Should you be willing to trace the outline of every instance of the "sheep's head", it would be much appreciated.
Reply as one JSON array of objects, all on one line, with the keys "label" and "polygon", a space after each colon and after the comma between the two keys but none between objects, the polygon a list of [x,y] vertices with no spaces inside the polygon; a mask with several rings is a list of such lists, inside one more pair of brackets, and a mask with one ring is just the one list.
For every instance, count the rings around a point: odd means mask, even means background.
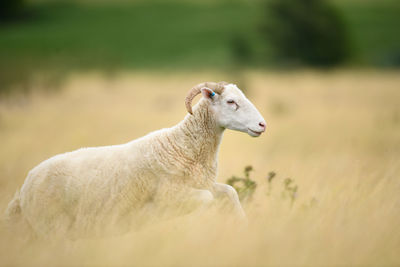
[{"label": "sheep's head", "polygon": [[216,83],[212,82],[207,82],[195,86],[188,94],[185,101],[187,110],[191,114],[193,114],[191,104],[192,101],[195,96],[201,93],[203,97],[209,102],[212,111],[214,112],[217,123],[220,127],[239,131],[248,133],[251,136],[256,137],[261,135],[265,130],[266,125],[265,121],[259,112],[252,103],[248,100],[240,89],[236,85],[223,82]]}]

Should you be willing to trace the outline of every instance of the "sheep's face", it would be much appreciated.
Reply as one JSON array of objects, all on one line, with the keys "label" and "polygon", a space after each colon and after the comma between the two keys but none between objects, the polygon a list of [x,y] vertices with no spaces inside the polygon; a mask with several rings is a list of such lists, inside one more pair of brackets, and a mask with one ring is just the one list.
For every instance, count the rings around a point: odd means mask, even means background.
[{"label": "sheep's face", "polygon": [[214,93],[210,88],[205,88],[201,89],[203,97],[210,101],[211,108],[214,111],[217,123],[220,127],[247,133],[253,137],[259,137],[265,130],[266,124],[264,119],[254,105],[249,101],[238,87],[232,83],[226,86],[221,95]]}]

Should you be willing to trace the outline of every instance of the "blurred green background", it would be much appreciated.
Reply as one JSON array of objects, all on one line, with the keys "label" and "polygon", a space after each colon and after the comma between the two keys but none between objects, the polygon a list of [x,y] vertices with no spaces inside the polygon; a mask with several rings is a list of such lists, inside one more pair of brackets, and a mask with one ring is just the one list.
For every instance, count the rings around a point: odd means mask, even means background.
[{"label": "blurred green background", "polygon": [[341,66],[366,68],[373,67],[398,68],[400,64],[400,0],[337,0],[333,1],[315,0],[278,0],[192,1],[107,1],[5,0],[1,2],[0,23],[0,92],[9,92],[16,88],[29,89],[30,84],[38,75],[45,74],[46,80],[56,81],[71,71],[90,70],[109,72],[128,69],[155,70],[191,70],[214,69],[230,71],[245,68],[297,68],[301,67],[328,68]]}]

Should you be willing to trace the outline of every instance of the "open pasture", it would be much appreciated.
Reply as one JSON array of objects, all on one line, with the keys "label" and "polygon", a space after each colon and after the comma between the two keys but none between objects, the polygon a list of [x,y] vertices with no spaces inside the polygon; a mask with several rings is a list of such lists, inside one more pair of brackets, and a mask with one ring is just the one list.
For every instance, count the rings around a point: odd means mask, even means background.
[{"label": "open pasture", "polygon": [[[400,74],[396,71],[343,70],[328,72],[304,71],[282,73],[250,71],[242,73],[238,84],[267,120],[267,132],[258,138],[252,138],[243,133],[225,132],[219,155],[219,181],[224,182],[233,175],[241,175],[245,165],[253,165],[254,171],[249,175],[258,183],[253,199],[244,205],[249,221],[249,227],[239,227],[213,210],[201,214],[159,223],[113,238],[72,241],[36,242],[23,246],[2,228],[0,234],[0,265],[28,266],[124,265],[145,266],[250,266],[273,265],[396,265],[400,264],[400,127]],[[16,190],[21,186],[28,171],[40,162],[53,155],[83,147],[124,143],[157,129],[174,125],[185,116],[184,99],[188,90],[197,83],[209,80],[232,80],[232,76],[225,73],[119,73],[107,77],[95,72],[70,75],[58,91],[45,91],[38,82],[28,94],[11,96],[0,100],[0,209],[3,211]],[[284,184],[285,179],[290,177],[298,188],[296,194],[290,194]],[[267,177],[272,170],[276,175],[269,183]]]}]

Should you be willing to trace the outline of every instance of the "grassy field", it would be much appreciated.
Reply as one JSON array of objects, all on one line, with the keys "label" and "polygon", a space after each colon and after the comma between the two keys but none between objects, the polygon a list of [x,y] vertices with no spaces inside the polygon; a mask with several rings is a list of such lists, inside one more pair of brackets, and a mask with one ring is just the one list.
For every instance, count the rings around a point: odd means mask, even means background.
[{"label": "grassy field", "polygon": [[[214,211],[197,216],[191,216],[157,224],[122,236],[104,239],[34,243],[28,246],[22,246],[3,230],[0,231],[0,265],[25,266],[127,265],[142,266],[202,266],[331,265],[395,266],[400,264],[400,212],[400,109],[399,72],[360,71],[347,71],[330,72],[301,71],[284,73],[274,72],[246,72],[241,75],[246,93],[267,120],[267,132],[259,138],[253,138],[241,133],[226,131],[220,152],[219,181],[223,182],[233,175],[241,175],[244,167],[249,164],[255,168],[250,177],[258,183],[254,199],[245,205],[249,221],[249,227],[240,227]],[[4,210],[16,189],[20,187],[28,170],[43,160],[55,154],[83,147],[123,143],[160,128],[174,125],[185,116],[184,97],[190,86],[206,80],[232,80],[231,76],[221,73],[120,73],[108,78],[94,72],[71,75],[58,93],[35,90],[27,95],[15,95],[0,102],[0,138],[2,145],[0,152],[0,210]],[[284,180],[290,177],[299,188],[293,204],[284,187]],[[269,185],[266,177],[271,170],[277,174]]]},{"label": "grassy field", "polygon": [[[0,91],[11,90],[13,85],[31,87],[31,81],[40,72],[50,73],[53,79],[61,78],[70,71],[85,69],[110,71],[124,69],[168,70],[173,69],[229,69],[238,64],[235,52],[238,38],[245,41],[247,47],[246,62],[239,62],[250,66],[271,66],[271,50],[259,32],[263,13],[257,1],[132,1],[115,2],[104,0],[99,3],[95,1],[32,1],[27,19],[16,23],[0,25]],[[398,1],[391,0],[377,1],[345,1],[335,0],[335,4],[339,7],[347,23],[352,41],[352,57],[349,64],[362,65],[395,66],[400,64],[400,35],[398,34],[400,5]]]}]

